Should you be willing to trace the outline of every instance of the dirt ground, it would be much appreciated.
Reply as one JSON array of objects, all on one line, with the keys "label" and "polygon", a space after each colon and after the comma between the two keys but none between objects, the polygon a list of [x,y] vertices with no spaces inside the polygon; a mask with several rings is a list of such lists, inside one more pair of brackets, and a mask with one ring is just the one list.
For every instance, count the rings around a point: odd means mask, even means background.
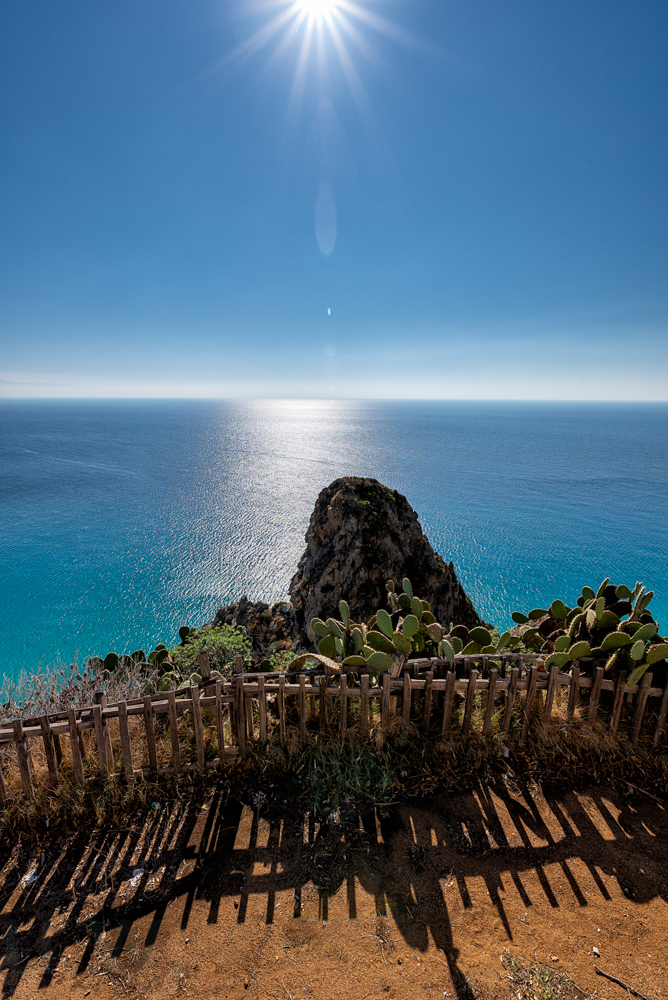
[{"label": "dirt ground", "polygon": [[80,836],[55,844],[37,857],[9,843],[0,857],[1,996],[14,998],[111,997],[322,998],[446,997],[527,999],[532,993],[510,979],[500,957],[505,953],[567,973],[575,983],[566,996],[623,1000],[628,991],[596,973],[595,967],[626,982],[648,1000],[668,999],[668,808],[644,794],[625,796],[604,787],[547,799],[538,787],[526,790],[510,785],[404,804],[353,809],[320,826],[298,811],[272,817],[218,794],[171,812],[157,809],[130,828]]}]

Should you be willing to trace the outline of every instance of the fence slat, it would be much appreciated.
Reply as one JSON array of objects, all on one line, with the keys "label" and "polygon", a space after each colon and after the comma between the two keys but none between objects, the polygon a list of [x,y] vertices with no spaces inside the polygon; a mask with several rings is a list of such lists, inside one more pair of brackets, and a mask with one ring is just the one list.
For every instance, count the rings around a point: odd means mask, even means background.
[{"label": "fence slat", "polygon": [[57,766],[59,770],[63,760],[63,756],[61,743],[60,736],[54,733],[52,737]]},{"label": "fence slat", "polygon": [[388,671],[383,673],[382,680],[381,721],[381,730],[384,737],[387,737],[389,726],[390,692],[390,687],[391,679]]},{"label": "fence slat", "polygon": [[134,776],[131,739],[128,725],[127,704],[124,700],[118,703],[118,711],[119,729],[126,781],[130,782]]},{"label": "fence slat", "polygon": [[235,708],[238,744],[241,759],[246,759],[246,737],[245,700],[243,688],[243,676],[237,675],[235,679],[236,689]]},{"label": "fence slat", "polygon": [[506,703],[502,728],[502,732],[509,732],[511,726],[513,709],[517,691],[517,686],[519,678],[519,668],[513,667],[511,671],[509,684],[506,697]]},{"label": "fence slat", "polygon": [[27,744],[27,740],[23,733],[22,719],[15,719],[13,723],[13,727],[22,786],[24,797],[30,799],[33,794],[29,750]]},{"label": "fence slat", "polygon": [[304,675],[300,675],[299,680],[299,701],[298,705],[299,717],[299,723],[300,741],[305,742],[306,738],[306,678]]},{"label": "fence slat", "polygon": [[551,666],[546,697],[543,713],[543,722],[542,727],[543,735],[547,733],[551,717],[554,699],[558,684],[559,667],[556,664]]},{"label": "fence slat", "polygon": [[407,669],[403,676],[403,692],[402,715],[402,729],[404,736],[407,734],[410,722],[410,718],[412,697],[412,679]]},{"label": "fence slat", "polygon": [[8,804],[9,800],[6,783],[2,769],[0,765],[0,805],[4,806]]},{"label": "fence slat", "polygon": [[591,726],[595,723],[599,703],[604,671],[604,667],[597,667],[595,671],[595,675],[588,707],[588,722]]},{"label": "fence slat", "polygon": [[360,678],[361,699],[360,712],[360,719],[363,739],[367,740],[369,737],[369,674],[362,674]]},{"label": "fence slat", "polygon": [[490,674],[489,687],[487,693],[487,702],[482,732],[483,736],[488,736],[491,728],[491,722],[494,711],[494,707],[498,674],[497,668],[492,668]]},{"label": "fence slat", "polygon": [[216,710],[216,722],[218,745],[219,766],[222,770],[226,763],[226,755],[224,729],[222,693],[222,682],[217,680],[215,686]]},{"label": "fence slat", "polygon": [[279,736],[281,746],[284,746],[286,741],[286,719],[285,696],[285,677],[281,677],[279,680],[278,705],[279,717]]},{"label": "fence slat", "polygon": [[172,763],[174,772],[177,776],[181,774],[181,759],[178,729],[178,719],[175,692],[171,691],[167,693],[168,713],[172,751]]},{"label": "fence slat", "polygon": [[265,677],[258,677],[258,698],[259,720],[259,738],[261,743],[264,744],[267,742],[267,705],[265,687]]},{"label": "fence slat", "polygon": [[42,731],[42,735],[47,762],[50,785],[55,786],[58,782],[58,771],[49,721],[47,716],[42,716],[39,721]]},{"label": "fence slat", "polygon": [[205,755],[203,733],[200,697],[199,689],[195,686],[190,686],[190,692],[192,703],[193,726],[196,744],[197,754],[197,771],[202,773],[204,769]]},{"label": "fence slat", "polygon": [[[623,701],[625,690],[627,674],[626,671],[622,671],[618,678],[615,691],[615,695],[610,724],[610,730],[613,734],[617,732]],[[668,686],[666,690],[668,691]]]},{"label": "fence slat", "polygon": [[448,672],[447,677],[442,720],[442,734],[444,734],[450,729],[452,712],[454,704],[456,674],[453,670]]},{"label": "fence slat", "polygon": [[326,715],[326,704],[327,682],[327,678],[324,676],[319,679],[319,730],[323,735],[326,731],[327,720]]},{"label": "fence slat", "polygon": [[636,743],[639,737],[644,713],[652,678],[652,672],[646,672],[642,679],[639,692],[637,698],[636,712],[634,718],[632,734],[632,742]]},{"label": "fence slat", "polygon": [[80,751],[76,718],[76,714],[74,709],[70,709],[67,714],[74,774],[76,783],[80,785],[84,785],[84,775],[83,760]]},{"label": "fence slat", "polygon": [[434,675],[432,671],[427,671],[425,678],[424,700],[423,713],[423,721],[422,730],[425,734],[429,732],[432,708],[432,688]]},{"label": "fence slat", "polygon": [[[107,756],[108,748],[105,730],[103,723],[101,704],[93,705],[93,715],[100,773],[102,778],[107,778],[110,769]],[[79,751],[77,734],[72,734],[72,752],[74,757],[74,744],[77,743],[77,751]]]},{"label": "fence slat", "polygon": [[527,738],[529,729],[531,712],[537,689],[537,680],[538,668],[533,665],[530,669],[529,681],[524,709],[524,716],[521,734],[521,742],[525,743]]},{"label": "fence slat", "polygon": [[469,732],[473,707],[475,695],[476,683],[478,674],[478,670],[472,669],[469,676],[467,694],[466,693],[465,712],[462,727],[462,736],[467,736]]},{"label": "fence slat", "polygon": [[151,697],[147,695],[143,701],[143,716],[146,735],[149,767],[152,771],[157,771],[157,751],[155,738],[154,715]]},{"label": "fence slat", "polygon": [[571,683],[567,711],[567,715],[569,719],[573,716],[579,704],[580,692],[580,669],[578,665],[574,664],[571,670]]},{"label": "fence slat", "polygon": [[659,712],[658,721],[654,737],[654,746],[657,746],[660,741],[663,731],[665,727],[666,717],[668,713],[668,678],[666,681],[666,687],[663,696]]},{"label": "fence slat", "polygon": [[347,727],[347,704],[348,700],[347,683],[347,675],[342,672],[340,679],[340,705],[339,728],[339,732],[341,735],[345,735]]}]

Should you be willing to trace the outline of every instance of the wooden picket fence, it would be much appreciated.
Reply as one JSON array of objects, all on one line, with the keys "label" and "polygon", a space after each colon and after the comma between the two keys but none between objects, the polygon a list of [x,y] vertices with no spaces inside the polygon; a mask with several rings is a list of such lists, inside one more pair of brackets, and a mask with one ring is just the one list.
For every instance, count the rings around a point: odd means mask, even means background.
[{"label": "wooden picket fence", "polygon": [[[580,703],[582,692],[590,692],[585,706],[588,723],[604,721],[615,734],[626,703],[632,741],[638,741],[649,699],[660,699],[653,743],[658,746],[664,732],[668,707],[668,688],[652,687],[652,673],[646,673],[639,684],[629,689],[624,673],[615,682],[604,678],[604,668],[593,666],[593,676],[585,676],[576,662],[570,674],[561,673],[555,665],[546,673],[541,657],[522,654],[457,656],[455,664],[441,659],[422,659],[400,662],[382,676],[382,684],[372,686],[369,674],[332,676],[321,669],[299,672],[243,673],[240,656],[230,681],[212,680],[207,653],[199,656],[203,681],[197,686],[108,705],[104,692],[97,692],[97,704],[37,718],[14,720],[10,728],[0,729],[0,757],[8,767],[5,744],[14,744],[23,795],[30,798],[34,791],[35,774],[31,761],[31,741],[42,742],[51,785],[58,785],[64,760],[71,768],[76,782],[83,785],[90,777],[108,778],[122,761],[124,779],[129,782],[142,775],[179,774],[219,767],[246,757],[250,741],[264,743],[275,734],[284,746],[288,737],[302,743],[315,731],[325,738],[345,738],[354,725],[358,739],[386,738],[391,728],[406,732],[411,724],[426,734],[436,729],[466,738],[475,726],[486,737],[494,727],[507,734],[515,724],[522,742],[527,740],[534,701],[545,694],[539,724],[547,730],[554,708],[568,690],[566,717],[571,717]],[[158,738],[169,730],[171,762],[159,764]],[[4,774],[0,766],[0,806],[11,800]],[[119,752],[115,753],[109,723],[117,719]],[[187,761],[182,758],[186,742],[196,759]],[[600,701],[606,691],[609,710],[602,711]],[[206,749],[215,746],[218,755],[208,760]],[[360,711],[350,711],[356,699]],[[478,710],[474,712],[478,693],[481,697]],[[95,743],[85,735],[91,731]]]}]

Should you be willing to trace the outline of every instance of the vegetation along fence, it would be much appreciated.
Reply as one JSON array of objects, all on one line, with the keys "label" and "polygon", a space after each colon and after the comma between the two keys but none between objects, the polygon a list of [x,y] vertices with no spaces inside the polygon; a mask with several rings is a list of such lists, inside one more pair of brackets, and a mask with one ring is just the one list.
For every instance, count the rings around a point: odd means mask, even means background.
[{"label": "vegetation along fence", "polygon": [[385,739],[391,731],[399,737],[413,727],[425,734],[435,732],[465,738],[472,733],[514,733],[525,742],[533,716],[544,732],[555,715],[565,720],[583,712],[589,723],[600,722],[616,733],[621,722],[635,743],[650,722],[655,747],[662,740],[668,708],[668,688],[652,687],[652,673],[646,672],[639,684],[629,688],[623,671],[616,680],[604,678],[604,668],[592,665],[592,676],[585,676],[577,662],[566,675],[555,665],[545,671],[540,656],[524,654],[457,656],[454,663],[442,659],[399,661],[377,679],[369,673],[335,675],[322,669],[274,673],[243,673],[240,656],[230,681],[212,679],[206,652],[199,656],[203,681],[197,686],[107,705],[104,692],[97,692],[97,704],[37,718],[14,720],[11,728],[0,729],[0,790],[0,805],[9,803],[14,785],[29,799],[33,794],[37,770],[48,771],[48,781],[55,787],[63,775],[79,784],[98,775],[106,779],[121,767],[126,782],[142,775],[178,774],[220,767],[247,755],[249,742],[279,738],[281,745],[298,745],[313,737],[336,739]]}]

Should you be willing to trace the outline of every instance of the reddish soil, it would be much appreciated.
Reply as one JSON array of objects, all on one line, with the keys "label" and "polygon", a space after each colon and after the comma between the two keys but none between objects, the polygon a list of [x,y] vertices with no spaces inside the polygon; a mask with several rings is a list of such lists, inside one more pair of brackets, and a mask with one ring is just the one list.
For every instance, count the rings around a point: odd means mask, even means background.
[{"label": "reddish soil", "polygon": [[568,995],[624,1000],[628,992],[595,972],[595,966],[629,984],[648,1000],[668,999],[668,808],[644,794],[627,798],[602,787],[547,800],[540,791],[505,787],[399,806],[377,807],[339,817],[321,828],[297,812],[274,820],[221,797],[184,807],[181,814],[161,812],[129,829],[73,838],[35,858],[8,845],[0,878],[3,997],[131,997],[330,998],[423,997],[529,998],[532,994],[508,978],[500,956],[507,950],[527,963],[535,961],[567,973],[577,986]]}]

